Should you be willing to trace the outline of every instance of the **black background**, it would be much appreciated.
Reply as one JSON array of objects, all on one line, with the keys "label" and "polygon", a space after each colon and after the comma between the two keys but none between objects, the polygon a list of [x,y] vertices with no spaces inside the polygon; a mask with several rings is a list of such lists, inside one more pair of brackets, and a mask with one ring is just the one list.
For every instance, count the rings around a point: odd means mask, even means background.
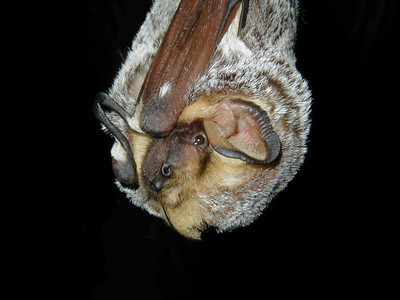
[{"label": "black background", "polygon": [[399,1],[363,1],[339,0],[301,2],[297,48],[298,67],[309,83],[313,93],[312,129],[306,161],[297,176],[256,222],[249,227],[222,234],[207,231],[202,242],[186,240],[171,230],[162,222],[130,204],[114,185],[109,154],[112,140],[102,132],[91,111],[96,93],[109,88],[150,5],[150,0],[139,5],[137,1],[86,0],[75,3],[71,1],[40,4],[35,1],[1,4],[1,29],[3,86],[1,90],[2,181],[1,220],[1,293],[7,293],[2,299],[134,299],[166,299],[173,298],[206,299],[246,296],[251,299],[261,294],[268,296],[274,293],[324,297],[331,295],[356,295],[386,290],[378,283],[384,274],[385,242],[381,235],[385,228],[381,222],[385,209],[380,180],[387,176],[379,167],[388,163],[382,154],[391,144],[377,133],[381,121],[376,116],[392,108],[386,103],[393,103],[396,84],[394,60],[398,52]]}]

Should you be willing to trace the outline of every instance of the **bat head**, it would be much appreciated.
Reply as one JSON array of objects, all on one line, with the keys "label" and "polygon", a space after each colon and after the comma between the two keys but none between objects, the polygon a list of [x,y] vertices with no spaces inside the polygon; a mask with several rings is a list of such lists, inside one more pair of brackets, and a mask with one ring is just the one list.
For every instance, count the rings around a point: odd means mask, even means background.
[{"label": "bat head", "polygon": [[194,238],[199,238],[201,230],[214,223],[215,216],[207,200],[208,195],[212,194],[216,197],[225,190],[232,192],[239,198],[237,190],[242,187],[254,176],[270,166],[278,157],[280,152],[280,142],[279,138],[270,125],[268,116],[261,108],[252,103],[238,98],[220,97],[213,99],[203,97],[183,111],[174,129],[167,137],[151,140],[141,163],[140,181],[144,184],[148,193],[149,205],[159,213],[163,214],[168,223],[184,235]]},{"label": "bat head", "polygon": [[[126,193],[134,204],[163,219],[178,232],[189,238],[200,239],[202,230],[212,226],[219,232],[247,225],[259,216],[268,203],[293,177],[303,161],[309,125],[310,94],[306,83],[295,68],[292,41],[295,21],[281,22],[293,18],[295,9],[283,0],[274,2],[254,1],[211,0],[195,1],[183,0],[179,3],[172,1],[156,1],[133,45],[131,53],[108,94],[100,93],[95,106],[95,114],[105,128],[117,139],[111,151],[113,169],[118,187]],[[159,33],[151,32],[156,23],[161,29]],[[272,23],[266,27],[265,20]],[[159,45],[153,49],[149,45]]]}]

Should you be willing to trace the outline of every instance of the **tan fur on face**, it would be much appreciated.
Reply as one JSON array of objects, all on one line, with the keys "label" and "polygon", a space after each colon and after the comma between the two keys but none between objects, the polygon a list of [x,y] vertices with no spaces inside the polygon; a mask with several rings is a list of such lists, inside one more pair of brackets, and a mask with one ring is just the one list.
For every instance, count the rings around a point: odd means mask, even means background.
[{"label": "tan fur on face", "polygon": [[[203,201],[202,196],[210,193],[217,194],[222,190],[226,189],[233,190],[240,188],[251,178],[255,176],[265,168],[265,166],[258,166],[249,164],[241,160],[226,157],[214,151],[208,144],[209,158],[206,165],[203,170],[195,156],[182,158],[185,162],[174,174],[172,178],[167,180],[166,184],[162,191],[155,196],[149,194],[149,206],[158,213],[179,232],[187,237],[195,239],[200,239],[201,231],[206,228],[208,224],[212,224],[213,214]],[[216,105],[220,100],[227,97],[216,97],[210,100],[210,98],[203,97],[186,108],[179,119],[179,123],[189,123],[200,118],[206,118],[214,114]],[[144,156],[148,150],[150,143],[149,138],[140,135],[135,137],[134,143],[141,143],[144,138],[145,146],[140,146],[138,155],[135,154],[136,162],[141,161],[137,165],[142,165]],[[183,153],[191,153],[184,150]],[[140,167],[139,173],[142,172]]]},{"label": "tan fur on face", "polygon": [[213,151],[208,164],[204,173],[200,175],[193,174],[184,176],[180,176],[176,178],[176,182],[169,187],[167,186],[159,195],[157,200],[153,200],[152,205],[156,206],[158,211],[163,211],[160,202],[162,202],[168,216],[164,216],[178,232],[187,237],[194,239],[200,239],[202,230],[206,228],[209,222],[212,222],[212,212],[206,207],[202,203],[201,195],[212,193],[217,194],[222,189],[227,188],[231,190],[239,188],[251,178],[262,167],[258,166],[253,166],[239,160],[225,157]]},{"label": "tan fur on face", "polygon": [[152,141],[152,139],[150,136],[132,131],[130,135],[130,142],[134,156],[135,161],[137,166],[137,172],[139,175],[139,181],[140,179],[140,175],[142,172],[143,159]]}]

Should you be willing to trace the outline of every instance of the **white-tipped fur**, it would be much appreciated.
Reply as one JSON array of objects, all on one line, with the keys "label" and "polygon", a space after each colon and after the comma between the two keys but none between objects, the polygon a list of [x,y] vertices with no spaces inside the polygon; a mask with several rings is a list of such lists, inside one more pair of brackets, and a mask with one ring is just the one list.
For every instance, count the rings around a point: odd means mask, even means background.
[{"label": "white-tipped fur", "polygon": [[[250,1],[245,28],[236,35],[233,29],[228,31],[218,46],[205,73],[197,79],[192,91],[188,95],[185,101],[190,104],[202,95],[211,95],[223,92],[228,95],[244,94],[267,112],[272,126],[280,138],[282,145],[282,154],[278,165],[272,169],[267,168],[261,177],[253,178],[236,190],[224,189],[217,191],[211,190],[197,196],[208,215],[211,223],[220,232],[249,224],[258,216],[277,193],[283,189],[294,176],[302,163],[306,152],[306,145],[310,124],[309,116],[311,101],[311,95],[306,82],[296,68],[295,63],[294,45],[296,32],[297,1],[284,0]],[[133,116],[128,125],[136,132],[142,133],[138,123],[141,106],[137,101],[139,92],[147,72],[179,3],[175,0],[156,0],[134,41],[126,59],[119,72],[108,94]],[[134,191],[117,185],[125,192],[134,204],[156,215],[161,215],[149,207],[143,185]],[[108,113],[112,120],[120,129],[126,131],[126,125],[115,113]],[[115,145],[112,151],[113,156],[121,156],[122,148]],[[158,92],[162,94],[171,92],[166,85]]]},{"label": "white-tipped fur", "polygon": [[111,150],[111,156],[115,159],[121,162],[126,162],[127,160],[127,156],[126,158],[127,153],[124,150],[121,145],[118,141],[115,141]]}]

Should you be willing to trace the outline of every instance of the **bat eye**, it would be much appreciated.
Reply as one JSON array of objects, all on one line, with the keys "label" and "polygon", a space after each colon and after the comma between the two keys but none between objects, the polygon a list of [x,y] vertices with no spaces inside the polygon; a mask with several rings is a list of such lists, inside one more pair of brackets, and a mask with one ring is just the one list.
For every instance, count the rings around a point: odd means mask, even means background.
[{"label": "bat eye", "polygon": [[204,144],[206,141],[206,137],[202,134],[198,134],[194,137],[193,141],[194,145],[199,146],[204,145]]}]

